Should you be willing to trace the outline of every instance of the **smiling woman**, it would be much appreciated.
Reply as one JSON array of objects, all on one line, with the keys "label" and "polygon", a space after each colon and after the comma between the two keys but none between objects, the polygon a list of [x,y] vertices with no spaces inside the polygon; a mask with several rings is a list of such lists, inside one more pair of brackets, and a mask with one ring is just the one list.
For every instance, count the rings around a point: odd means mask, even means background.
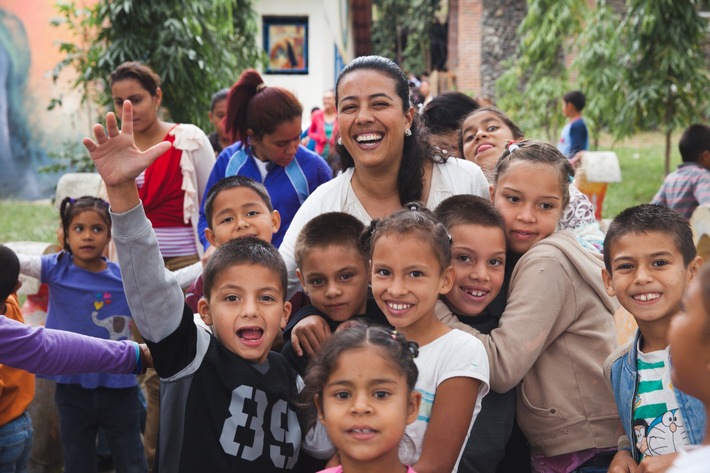
[{"label": "smiling woman", "polygon": [[400,209],[406,202],[419,201],[432,209],[448,196],[459,194],[473,194],[488,198],[488,184],[479,167],[465,160],[432,158],[427,152],[428,148],[421,136],[419,120],[409,101],[409,90],[406,77],[400,68],[389,59],[378,56],[365,56],[356,59],[343,69],[336,84],[337,119],[340,136],[337,147],[344,171],[337,178],[318,189],[304,204],[294,218],[280,248],[289,270],[289,295],[295,293],[299,286],[295,273],[296,265],[293,253],[294,243],[301,228],[312,218],[325,212],[338,211],[349,213],[367,224],[374,218],[382,218]]}]

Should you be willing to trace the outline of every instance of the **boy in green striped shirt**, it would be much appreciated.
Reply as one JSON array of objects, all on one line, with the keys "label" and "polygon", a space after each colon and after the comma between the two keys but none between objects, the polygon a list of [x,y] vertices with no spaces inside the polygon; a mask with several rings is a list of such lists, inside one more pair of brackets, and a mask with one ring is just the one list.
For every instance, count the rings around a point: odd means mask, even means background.
[{"label": "boy in green striped shirt", "polygon": [[704,431],[705,413],[702,403],[675,388],[671,381],[670,356],[667,336],[671,320],[681,309],[681,301],[689,283],[700,267],[702,260],[696,253],[689,224],[682,216],[662,206],[646,204],[627,209],[618,215],[610,225],[604,243],[605,268],[602,275],[608,294],[616,297],[624,308],[632,314],[638,325],[638,331],[634,341],[616,350],[606,360],[604,370],[613,390],[625,433],[620,439],[618,452],[608,471],[633,472],[637,465],[643,465],[646,471],[666,471],[684,445],[701,443]]}]

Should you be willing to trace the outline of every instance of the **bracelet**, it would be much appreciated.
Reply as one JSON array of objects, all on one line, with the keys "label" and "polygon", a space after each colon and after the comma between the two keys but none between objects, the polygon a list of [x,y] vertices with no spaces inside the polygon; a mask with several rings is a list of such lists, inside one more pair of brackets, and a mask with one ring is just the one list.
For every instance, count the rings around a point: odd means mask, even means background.
[{"label": "bracelet", "polygon": [[133,342],[136,354],[136,365],[134,369],[131,373],[136,375],[141,374],[143,373],[142,363],[141,350],[139,344],[135,342]]}]

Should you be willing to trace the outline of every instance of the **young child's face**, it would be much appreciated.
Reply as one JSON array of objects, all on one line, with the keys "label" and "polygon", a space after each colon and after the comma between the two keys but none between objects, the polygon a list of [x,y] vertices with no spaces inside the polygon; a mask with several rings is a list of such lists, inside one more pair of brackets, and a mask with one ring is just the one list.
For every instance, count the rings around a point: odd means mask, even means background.
[{"label": "young child's face", "polygon": [[500,177],[491,196],[495,206],[503,216],[506,232],[506,238],[508,246],[513,253],[523,254],[539,241],[552,234],[556,229],[562,210],[562,206],[564,199],[560,184],[558,171],[550,165],[532,163],[525,161],[513,161],[507,171]]},{"label": "young child's face", "polygon": [[427,336],[427,330],[434,319],[433,311],[439,295],[448,293],[453,283],[453,268],[442,269],[436,256],[429,243],[414,235],[408,234],[403,235],[385,234],[375,241],[371,262],[372,270],[372,290],[377,303],[390,323],[412,340],[417,340]]},{"label": "young child's face", "polygon": [[250,236],[258,238],[267,242],[271,242],[273,233],[279,230],[280,222],[280,217],[277,211],[270,211],[256,191],[247,187],[235,187],[220,192],[213,201],[212,228],[207,228],[204,233],[211,245],[217,247],[233,239]]},{"label": "young child's face", "polygon": [[397,471],[390,465],[399,464],[398,447],[407,425],[415,420],[418,413],[421,396],[417,391],[409,391],[404,374],[397,370],[381,349],[367,345],[363,347],[343,352],[325,384],[320,399],[316,402],[321,420],[338,451],[344,466],[357,462],[380,463],[391,466],[386,471]]},{"label": "young child's face", "polygon": [[463,154],[466,159],[479,165],[486,176],[492,175],[499,157],[503,153],[508,142],[515,139],[513,133],[498,115],[490,111],[486,111],[471,115],[463,122],[462,127]]},{"label": "young child's face", "polygon": [[227,100],[226,98],[217,102],[216,102],[214,107],[208,114],[209,121],[212,123],[213,127],[219,138],[225,140],[229,140],[228,136],[225,129],[225,123],[224,119],[227,113]]},{"label": "young child's face", "polygon": [[607,292],[611,296],[616,296],[622,306],[632,314],[641,328],[645,325],[672,317],[679,311],[684,292],[699,267],[699,258],[694,259],[687,267],[683,261],[683,257],[672,236],[659,231],[644,233],[628,233],[619,238],[610,248],[611,274],[604,269],[602,273]]},{"label": "young child's face", "polygon": [[297,271],[297,275],[310,299],[313,306],[324,313],[334,321],[341,322],[349,319],[355,315],[364,313],[367,299],[367,293],[369,274],[364,258],[360,253],[353,249],[344,246],[333,245],[323,248],[316,247],[309,250],[304,257],[301,266]]},{"label": "young child's face", "polygon": [[216,276],[209,301],[202,297],[198,304],[198,311],[206,324],[212,326],[213,332],[223,345],[231,351],[246,360],[260,363],[265,360],[275,337],[280,334],[290,313],[291,306],[289,302],[284,301],[284,293],[281,280],[278,274],[270,268],[256,264],[231,265]]},{"label": "young child's face", "polygon": [[452,237],[452,255],[454,274],[454,280],[453,287],[444,297],[445,302],[456,315],[463,316],[475,316],[480,315],[499,293],[504,280],[506,251],[505,236],[503,231],[497,227],[472,224],[461,224],[452,226],[449,230]]},{"label": "young child's face", "polygon": [[94,210],[86,210],[75,215],[72,219],[65,237],[73,256],[73,261],[77,266],[85,268],[92,265],[101,258],[104,250],[110,239],[110,234],[108,226],[106,222],[98,212]]},{"label": "young child's face", "polygon": [[696,278],[690,285],[683,302],[684,309],[672,321],[668,336],[671,348],[672,363],[671,379],[676,386],[688,394],[701,399],[705,403],[709,402],[708,395],[708,387],[710,375],[710,351],[708,341],[710,330],[710,317],[706,310],[700,280]]}]

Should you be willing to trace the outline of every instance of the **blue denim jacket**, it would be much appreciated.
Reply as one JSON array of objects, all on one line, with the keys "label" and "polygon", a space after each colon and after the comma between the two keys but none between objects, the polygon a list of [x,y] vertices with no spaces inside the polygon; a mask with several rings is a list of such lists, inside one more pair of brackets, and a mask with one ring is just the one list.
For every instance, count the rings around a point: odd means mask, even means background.
[{"label": "blue denim jacket", "polygon": [[[636,447],[632,428],[633,420],[633,408],[637,385],[637,349],[641,331],[637,331],[635,339],[631,344],[616,350],[610,355],[605,364],[605,372],[609,377],[617,406],[620,418],[626,434],[631,443],[631,450],[635,461],[639,461],[640,453]],[[706,418],[704,406],[701,401],[682,392],[674,387],[675,396],[684,421],[688,439],[691,444],[698,444],[702,442],[705,429]]]}]

